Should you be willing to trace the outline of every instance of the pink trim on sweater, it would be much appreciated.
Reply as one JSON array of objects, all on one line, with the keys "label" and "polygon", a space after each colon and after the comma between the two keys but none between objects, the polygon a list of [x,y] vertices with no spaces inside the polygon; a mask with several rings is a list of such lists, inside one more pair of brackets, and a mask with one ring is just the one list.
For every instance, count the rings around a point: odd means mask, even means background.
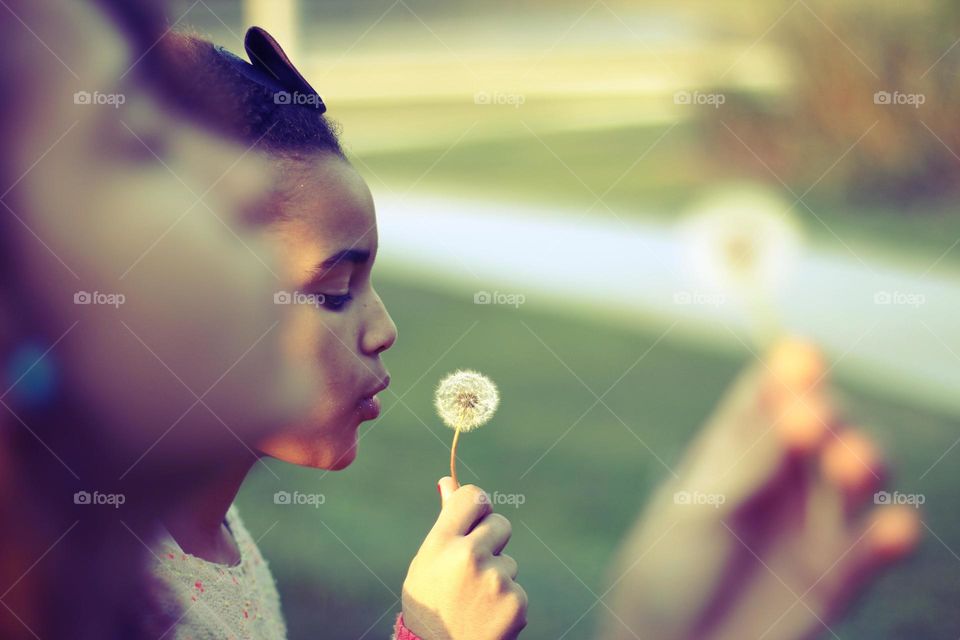
[{"label": "pink trim on sweater", "polygon": [[395,626],[395,630],[394,640],[422,640],[418,636],[404,626],[402,613],[400,613],[397,618]]}]

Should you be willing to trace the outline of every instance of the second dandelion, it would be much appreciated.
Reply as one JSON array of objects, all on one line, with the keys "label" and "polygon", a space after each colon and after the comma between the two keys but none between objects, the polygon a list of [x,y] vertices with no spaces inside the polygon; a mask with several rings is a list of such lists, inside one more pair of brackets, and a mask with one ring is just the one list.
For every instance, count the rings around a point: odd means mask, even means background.
[{"label": "second dandelion", "polygon": [[456,471],[456,454],[460,433],[473,430],[485,424],[491,419],[499,404],[499,395],[495,384],[487,377],[477,372],[469,370],[458,370],[441,380],[435,392],[435,407],[440,418],[449,427],[455,431],[450,458],[450,470],[455,486],[459,487]]}]

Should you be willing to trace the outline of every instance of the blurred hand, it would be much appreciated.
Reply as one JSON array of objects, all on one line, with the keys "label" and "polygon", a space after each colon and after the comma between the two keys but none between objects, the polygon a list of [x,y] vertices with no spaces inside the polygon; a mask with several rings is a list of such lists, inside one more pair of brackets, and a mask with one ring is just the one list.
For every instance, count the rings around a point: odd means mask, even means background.
[{"label": "blurred hand", "polygon": [[785,340],[776,346],[764,362],[746,370],[732,386],[687,451],[674,477],[658,489],[626,539],[614,565],[610,613],[604,620],[603,640],[631,640],[638,637],[662,640],[740,640],[746,638],[802,640],[820,636],[881,569],[910,553],[918,542],[921,524],[917,510],[905,505],[877,505],[873,496],[885,477],[883,456],[867,430],[844,421],[826,378],[829,368],[817,346],[798,340]]},{"label": "blurred hand", "polygon": [[518,568],[515,559],[501,553],[511,535],[511,523],[500,514],[492,513],[489,496],[476,486],[466,485],[457,489],[450,477],[443,477],[438,484],[442,500],[441,513],[412,562],[403,587],[402,604],[405,626],[425,640],[474,640],[515,639],[526,625],[527,595],[515,581]]}]

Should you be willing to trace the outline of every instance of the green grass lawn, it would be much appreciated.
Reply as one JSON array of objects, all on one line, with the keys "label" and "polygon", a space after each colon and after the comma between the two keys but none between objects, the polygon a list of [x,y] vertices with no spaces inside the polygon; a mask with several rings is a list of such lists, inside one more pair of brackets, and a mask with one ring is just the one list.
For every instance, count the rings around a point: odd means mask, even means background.
[{"label": "green grass lawn", "polygon": [[[653,487],[668,474],[639,438],[672,467],[721,392],[750,356],[704,352],[666,338],[607,394],[605,402],[637,435],[633,435],[603,406],[594,407],[565,437],[561,437],[595,400],[577,377],[601,395],[658,339],[660,331],[627,331],[602,324],[564,318],[528,305],[520,308],[472,305],[472,291],[453,298],[388,281],[379,288],[399,327],[400,341],[386,358],[403,405],[387,392],[382,419],[363,426],[359,458],[348,470],[328,474],[270,462],[280,481],[261,467],[248,482],[239,498],[242,516],[277,574],[292,639],[388,637],[406,567],[438,512],[437,479],[446,473],[450,431],[441,426],[431,410],[432,389],[441,374],[462,366],[486,371],[501,386],[502,406],[492,423],[462,440],[462,480],[479,484],[489,492],[522,493],[527,501],[519,508],[501,507],[515,525],[509,552],[520,561],[520,579],[530,596],[529,624],[524,639],[559,638],[596,600],[591,592],[602,593],[604,570],[618,541]],[[920,554],[876,582],[836,632],[843,638],[956,638],[960,633],[960,559],[947,546],[960,553],[960,485],[955,478],[960,449],[952,451],[921,482],[917,479],[957,437],[955,421],[845,387],[851,415],[895,453],[896,489],[926,494],[925,521],[941,540],[928,533]],[[318,507],[274,505],[272,495],[279,489],[324,494],[326,503]],[[599,606],[564,637],[578,639],[591,638]],[[540,341],[549,346],[576,375],[572,374]]]},{"label": "green grass lawn", "polygon": [[[534,121],[528,129],[518,121],[505,129],[502,138],[478,140],[469,134],[453,147],[425,148],[362,155],[356,163],[371,185],[403,193],[416,183],[417,190],[460,197],[556,207],[597,216],[629,218],[636,216],[670,221],[699,199],[720,177],[716,164],[711,167],[705,162],[700,133],[691,125],[681,124],[668,131],[666,126],[633,127],[597,131],[539,132]],[[846,252],[846,246],[886,249],[898,253],[920,253],[933,261],[960,240],[960,217],[951,203],[904,209],[892,205],[871,208],[855,207],[821,198],[816,190],[803,200],[811,209],[799,204],[792,211],[814,240]],[[774,188],[780,189],[788,205],[795,200],[758,164],[755,171]],[[955,269],[960,265],[960,252],[949,254],[939,266]],[[595,202],[600,195],[609,208]],[[834,161],[824,159],[824,170]]]}]

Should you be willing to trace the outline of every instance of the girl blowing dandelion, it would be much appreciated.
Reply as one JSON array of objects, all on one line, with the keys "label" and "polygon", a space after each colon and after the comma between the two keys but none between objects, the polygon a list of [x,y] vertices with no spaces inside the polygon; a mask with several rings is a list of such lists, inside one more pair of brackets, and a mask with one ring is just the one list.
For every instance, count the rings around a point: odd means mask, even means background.
[{"label": "girl blowing dandelion", "polygon": [[[244,478],[257,461],[248,451],[307,467],[336,470],[347,467],[357,455],[357,433],[360,423],[379,417],[379,395],[390,382],[381,357],[396,341],[396,328],[370,279],[379,246],[374,205],[366,183],[346,159],[333,125],[323,116],[326,106],[268,33],[255,27],[247,33],[245,44],[251,63],[199,39],[179,35],[169,36],[170,58],[193,84],[183,101],[202,119],[266,158],[274,170],[273,198],[262,206],[256,219],[265,226],[267,239],[281,256],[282,290],[301,292],[323,302],[294,308],[283,341],[314,387],[314,407],[292,424],[281,425],[236,453],[235,460],[217,459],[218,476],[196,488],[194,496],[163,521],[171,536],[155,571],[171,589],[173,604],[183,612],[173,637],[181,639],[222,637],[222,620],[236,630],[236,637],[264,640],[286,637],[276,589],[254,543],[231,504]],[[517,563],[502,552],[510,537],[510,522],[493,511],[476,486],[459,487],[448,477],[438,483],[443,502],[440,515],[411,563],[402,591],[402,610],[395,627],[398,640],[515,638],[525,625],[526,595],[516,581]],[[462,430],[474,428],[490,417],[497,401],[486,389],[456,416]],[[305,94],[312,99],[294,102],[275,99],[279,92]],[[209,606],[192,606],[202,600]]]}]

